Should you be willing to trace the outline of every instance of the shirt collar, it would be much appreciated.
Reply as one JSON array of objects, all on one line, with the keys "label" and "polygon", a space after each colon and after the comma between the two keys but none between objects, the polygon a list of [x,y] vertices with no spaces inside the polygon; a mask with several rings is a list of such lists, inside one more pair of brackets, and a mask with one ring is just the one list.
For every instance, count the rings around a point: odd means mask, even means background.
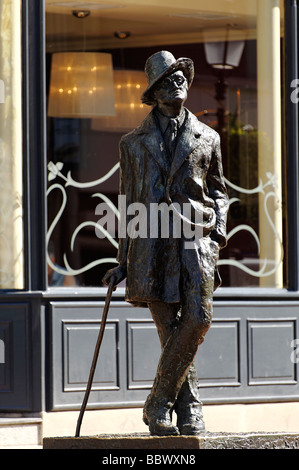
[{"label": "shirt collar", "polygon": [[178,128],[180,128],[182,125],[185,119],[185,109],[183,108],[181,113],[180,114],[180,115],[175,118],[172,118],[163,114],[159,111],[157,107],[154,110],[156,116],[159,122],[160,128],[163,135],[165,133],[168,126],[169,122],[170,119],[174,119],[176,120],[178,124]]}]

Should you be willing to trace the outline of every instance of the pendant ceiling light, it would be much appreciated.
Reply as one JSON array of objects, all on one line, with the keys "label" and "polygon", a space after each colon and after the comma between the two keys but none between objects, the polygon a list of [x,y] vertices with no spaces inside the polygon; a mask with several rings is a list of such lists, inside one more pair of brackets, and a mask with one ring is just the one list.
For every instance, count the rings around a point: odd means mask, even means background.
[{"label": "pendant ceiling light", "polygon": [[225,42],[213,42],[205,43],[204,45],[207,62],[215,69],[230,70],[238,67],[241,59],[245,44],[245,41],[227,41]]},{"label": "pendant ceiling light", "polygon": [[141,103],[141,95],[148,85],[144,71],[124,70],[114,70],[114,83],[115,105],[116,114],[115,117],[105,117],[92,120],[92,130],[98,130],[120,132],[126,132],[131,130],[138,126],[150,111],[149,107]]},{"label": "pendant ceiling light", "polygon": [[49,117],[72,118],[92,118],[102,116],[115,116],[112,55],[107,53],[83,52],[61,52],[63,53],[53,53],[52,58],[48,112]]},{"label": "pendant ceiling light", "polygon": [[[239,66],[242,55],[244,50],[245,44],[245,40],[236,40],[235,35],[238,30],[230,25],[227,25],[224,36],[223,41],[211,42],[205,39],[204,47],[207,63],[212,66],[214,70],[216,69],[224,71],[228,71],[233,69]],[[204,38],[206,35],[204,31]]]}]

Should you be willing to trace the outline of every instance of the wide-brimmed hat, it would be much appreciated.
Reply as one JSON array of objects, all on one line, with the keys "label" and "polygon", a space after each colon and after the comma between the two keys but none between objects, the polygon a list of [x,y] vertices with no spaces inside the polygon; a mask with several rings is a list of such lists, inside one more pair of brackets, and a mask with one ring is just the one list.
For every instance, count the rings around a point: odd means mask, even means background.
[{"label": "wide-brimmed hat", "polygon": [[141,100],[145,104],[150,105],[154,104],[151,94],[154,85],[161,80],[167,75],[177,70],[182,70],[188,82],[188,87],[190,87],[192,83],[194,76],[194,65],[192,60],[184,57],[177,59],[173,56],[173,54],[167,51],[161,51],[154,54],[147,59],[145,66],[145,73],[147,77],[148,82],[148,86],[142,95]]}]

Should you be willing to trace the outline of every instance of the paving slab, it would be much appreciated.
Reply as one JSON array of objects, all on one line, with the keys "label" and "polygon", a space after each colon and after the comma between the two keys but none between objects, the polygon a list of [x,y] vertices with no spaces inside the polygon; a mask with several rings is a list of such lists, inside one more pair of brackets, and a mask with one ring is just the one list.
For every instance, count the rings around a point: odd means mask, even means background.
[{"label": "paving slab", "polygon": [[96,449],[117,450],[138,449],[142,450],[153,449],[175,449],[179,450],[204,449],[299,449],[299,433],[268,433],[264,432],[246,433],[211,433],[207,432],[196,436],[166,436],[160,437],[147,434],[103,435],[93,436],[69,437],[48,437],[43,439],[43,449]]}]

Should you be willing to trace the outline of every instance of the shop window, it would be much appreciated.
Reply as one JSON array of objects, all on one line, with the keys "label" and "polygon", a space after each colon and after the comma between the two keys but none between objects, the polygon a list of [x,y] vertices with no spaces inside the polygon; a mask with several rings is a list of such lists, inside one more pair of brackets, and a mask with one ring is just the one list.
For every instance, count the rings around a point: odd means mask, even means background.
[{"label": "shop window", "polygon": [[[153,53],[163,49],[171,51],[175,57],[189,56],[195,63],[195,78],[185,106],[199,118],[221,134],[224,173],[230,199],[228,223],[228,245],[221,253],[219,267],[224,287],[285,287],[286,256],[285,237],[285,198],[283,156],[283,124],[281,116],[282,96],[283,4],[277,0],[214,2],[210,5],[202,0],[185,2],[171,1],[171,13],[168,2],[125,1],[122,5],[109,1],[102,3],[94,1],[86,12],[75,12],[64,3],[46,0],[46,24],[48,115],[48,240],[49,286],[56,285],[100,286],[103,274],[116,264],[118,212],[118,146],[121,136],[138,125],[151,109],[139,101],[146,84],[143,71],[146,59]],[[98,66],[96,60],[105,60],[105,73],[97,75]],[[102,202],[108,210],[104,213]]]},{"label": "shop window", "polygon": [[22,111],[20,103],[22,103],[21,88],[21,0],[2,0],[0,4],[0,289],[24,289],[24,260],[23,237],[23,204],[22,163]]}]

